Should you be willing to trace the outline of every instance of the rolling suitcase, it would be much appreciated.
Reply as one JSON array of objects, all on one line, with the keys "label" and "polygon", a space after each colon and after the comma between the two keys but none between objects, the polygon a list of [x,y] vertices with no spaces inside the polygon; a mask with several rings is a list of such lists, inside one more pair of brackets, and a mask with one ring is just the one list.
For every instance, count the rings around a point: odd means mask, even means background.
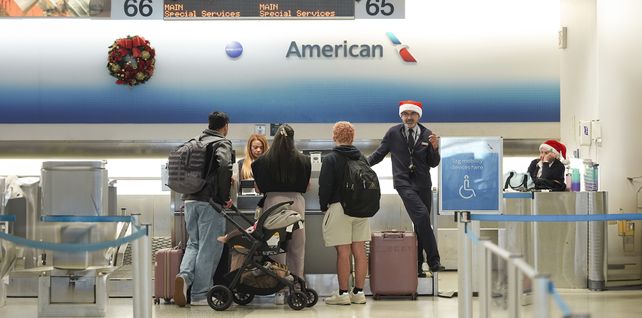
[{"label": "rolling suitcase", "polygon": [[417,257],[417,242],[415,233],[411,232],[385,231],[383,232],[373,232],[370,247],[369,265],[370,275],[370,287],[375,299],[379,299],[382,296],[409,296],[414,300],[417,296],[418,279],[417,274],[418,270]]},{"label": "rolling suitcase", "polygon": [[183,250],[179,248],[164,248],[166,249],[161,249],[156,252],[156,256],[154,279],[154,286],[155,296],[154,303],[159,305],[161,297],[165,302],[166,304],[170,302],[174,294],[174,288],[176,276],[178,274],[183,254]]}]

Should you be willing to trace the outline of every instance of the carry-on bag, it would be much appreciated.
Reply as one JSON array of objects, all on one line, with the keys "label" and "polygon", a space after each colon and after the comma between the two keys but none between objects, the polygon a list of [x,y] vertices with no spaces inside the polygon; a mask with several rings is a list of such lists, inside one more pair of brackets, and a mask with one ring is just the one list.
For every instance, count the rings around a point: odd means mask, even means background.
[{"label": "carry-on bag", "polygon": [[170,303],[174,293],[175,280],[180,268],[180,264],[183,256],[183,250],[179,248],[165,248],[157,251],[155,257],[156,261],[155,263],[154,284],[155,296],[154,301],[155,305],[160,303],[160,299],[164,299],[166,304]]},{"label": "carry-on bag", "polygon": [[418,277],[417,276],[418,269],[417,250],[417,240],[414,232],[388,231],[382,232],[373,232],[370,247],[369,266],[370,272],[370,287],[375,299],[379,299],[382,296],[409,296],[414,300],[417,296]]}]

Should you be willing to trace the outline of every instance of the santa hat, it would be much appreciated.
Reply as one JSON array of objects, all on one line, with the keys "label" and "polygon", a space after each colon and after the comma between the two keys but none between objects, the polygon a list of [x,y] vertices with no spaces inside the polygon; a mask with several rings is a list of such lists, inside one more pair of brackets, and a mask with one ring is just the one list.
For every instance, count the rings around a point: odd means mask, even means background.
[{"label": "santa hat", "polygon": [[422,114],[422,103],[417,101],[407,100],[399,102],[399,114],[401,117],[401,113],[405,111],[412,111],[418,113],[421,118]]},{"label": "santa hat", "polygon": [[557,157],[563,164],[567,165],[569,162],[566,158],[566,146],[563,144],[555,140],[547,140],[547,141],[540,145],[539,150],[542,151],[542,150],[551,152],[557,155]]}]

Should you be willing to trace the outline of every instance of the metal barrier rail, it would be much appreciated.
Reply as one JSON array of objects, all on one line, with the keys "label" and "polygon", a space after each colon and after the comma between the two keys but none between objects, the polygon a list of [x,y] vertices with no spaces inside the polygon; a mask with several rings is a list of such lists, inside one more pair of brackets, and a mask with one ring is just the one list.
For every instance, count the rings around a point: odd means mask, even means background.
[{"label": "metal barrier rail", "polygon": [[470,229],[468,224],[479,215],[472,215],[466,211],[457,211],[455,216],[459,231],[458,239],[459,243],[458,259],[459,277],[458,285],[459,289],[458,298],[458,316],[462,318],[472,318],[472,251],[474,243],[478,251],[479,273],[479,296],[480,304],[479,309],[481,318],[490,318],[491,290],[492,256],[494,255],[506,261],[508,282],[507,293],[509,317],[518,318],[521,302],[520,296],[523,289],[520,273],[528,277],[533,281],[534,309],[534,318],[550,318],[550,299],[553,298],[561,311],[564,317],[571,317],[572,313],[568,306],[557,292],[549,275],[539,273],[531,266],[524,261],[521,255],[514,255],[485,239],[478,239]]},{"label": "metal barrier rail", "polygon": [[[128,216],[118,217],[102,216],[80,217],[49,217],[42,221],[55,222],[131,222],[136,231],[130,235],[116,240],[103,242],[86,244],[64,243],[51,243],[28,240],[27,239],[0,232],[0,239],[4,239],[12,242],[18,245],[23,245],[42,249],[71,252],[93,251],[115,246],[118,246],[128,242],[132,242],[133,264],[133,283],[134,287],[133,302],[133,306],[134,318],[152,318],[152,300],[151,259],[151,240],[149,236],[149,230],[150,224],[141,224],[140,219],[140,214],[133,214],[129,218]],[[0,221],[7,222],[15,222],[15,216],[11,215],[0,215]]]}]

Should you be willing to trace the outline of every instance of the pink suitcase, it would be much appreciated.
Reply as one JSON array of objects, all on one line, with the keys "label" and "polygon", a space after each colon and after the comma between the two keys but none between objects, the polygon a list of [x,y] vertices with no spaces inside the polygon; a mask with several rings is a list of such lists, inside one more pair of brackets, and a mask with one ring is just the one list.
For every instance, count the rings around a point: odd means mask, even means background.
[{"label": "pink suitcase", "polygon": [[389,231],[382,232],[373,232],[370,247],[369,266],[370,264],[370,287],[375,299],[379,299],[382,296],[409,296],[414,300],[417,296],[418,277],[417,276],[418,269],[417,250],[417,242],[415,233],[411,232]]},{"label": "pink suitcase", "polygon": [[155,265],[154,281],[155,295],[154,303],[158,305],[163,298],[166,304],[170,302],[174,294],[174,288],[176,276],[178,274],[183,254],[183,250],[179,248],[165,248],[157,251],[155,257],[156,260]]}]

